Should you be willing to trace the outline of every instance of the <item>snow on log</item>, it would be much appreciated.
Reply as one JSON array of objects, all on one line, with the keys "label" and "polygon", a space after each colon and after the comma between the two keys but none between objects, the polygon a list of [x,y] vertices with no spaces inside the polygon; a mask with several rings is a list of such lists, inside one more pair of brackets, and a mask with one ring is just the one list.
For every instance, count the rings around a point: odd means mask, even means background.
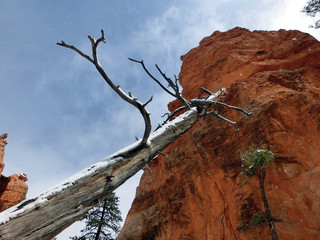
[{"label": "snow on log", "polygon": [[[0,213],[0,239],[4,240],[21,239],[26,239],[30,240],[35,239],[51,239],[83,216],[93,207],[99,204],[107,195],[113,191],[141,169],[159,153],[163,149],[180,136],[191,128],[199,119],[199,115],[195,107],[167,123],[155,132],[150,135],[146,144],[141,148],[136,148],[139,142],[133,144],[128,147],[117,152],[103,160],[85,169],[64,181],[60,184],[34,198],[26,200]],[[208,100],[214,101],[220,97],[224,90],[222,89],[217,92],[209,96]]]}]

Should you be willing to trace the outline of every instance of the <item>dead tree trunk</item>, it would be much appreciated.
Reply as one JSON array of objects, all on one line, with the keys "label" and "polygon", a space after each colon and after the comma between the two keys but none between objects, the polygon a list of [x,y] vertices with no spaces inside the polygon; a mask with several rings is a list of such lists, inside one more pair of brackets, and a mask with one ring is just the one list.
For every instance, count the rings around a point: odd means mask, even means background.
[{"label": "dead tree trunk", "polygon": [[251,115],[241,109],[217,102],[226,89],[220,89],[217,93],[212,93],[205,89],[201,89],[210,96],[203,99],[199,99],[189,102],[182,97],[177,83],[178,79],[176,77],[174,82],[169,78],[156,66],[160,73],[174,91],[170,91],[148,72],[144,65],[143,61],[130,60],[140,63],[151,78],[157,82],[164,90],[181,101],[184,106],[171,114],[168,119],[175,113],[183,109],[189,110],[172,121],[164,124],[156,131],[150,135],[151,131],[151,124],[149,114],[145,107],[152,99],[143,104],[133,97],[131,93],[127,95],[120,87],[115,85],[109,78],[99,63],[97,55],[97,47],[100,42],[105,42],[103,29],[101,32],[101,37],[96,40],[93,37],[89,36],[92,48],[92,57],[90,57],[71,45],[66,44],[62,41],[59,45],[73,50],[92,63],[109,86],[124,100],[138,109],[142,116],[145,122],[145,130],[143,139],[95,164],[64,181],[64,182],[32,199],[28,199],[13,207],[8,209],[0,214],[0,239],[4,240],[21,239],[51,239],[63,230],[86,214],[89,210],[100,203],[109,193],[113,191],[141,169],[150,161],[155,158],[158,153],[188,130],[198,121],[200,117],[206,114],[212,114],[232,124],[237,128],[235,123],[219,115],[217,111],[211,111],[207,112],[208,108],[212,105],[218,104],[241,111],[248,115]]},{"label": "dead tree trunk", "polygon": [[[176,118],[159,129],[151,135],[146,145],[139,150],[128,154],[128,150],[135,148],[137,144],[133,144],[127,149],[122,150],[107,158],[102,162],[95,164],[72,177],[61,184],[35,198],[26,200],[0,214],[0,239],[4,240],[21,239],[51,239],[63,230],[83,216],[93,207],[99,204],[109,193],[113,191],[141,169],[146,163],[150,161],[163,149],[180,136],[187,131],[200,119],[196,108],[192,109]],[[220,90],[210,99],[215,100],[220,96],[221,92]],[[128,156],[120,157],[124,154]]]}]

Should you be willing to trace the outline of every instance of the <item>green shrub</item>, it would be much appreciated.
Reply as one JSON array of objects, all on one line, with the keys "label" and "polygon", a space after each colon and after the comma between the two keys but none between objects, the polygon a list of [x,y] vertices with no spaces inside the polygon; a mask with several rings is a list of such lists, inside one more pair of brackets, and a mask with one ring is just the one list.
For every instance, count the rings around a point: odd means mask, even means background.
[{"label": "green shrub", "polygon": [[241,222],[239,226],[237,228],[238,231],[246,231],[252,228],[257,226],[261,226],[269,222],[269,220],[266,214],[261,214],[257,212],[258,213],[253,214],[251,220],[248,222]]},{"label": "green shrub", "polygon": [[248,150],[244,152],[240,152],[241,166],[241,174],[250,178],[256,175],[261,175],[261,170],[266,168],[270,166],[275,158],[274,154],[263,146],[258,147],[254,145],[251,145]]}]

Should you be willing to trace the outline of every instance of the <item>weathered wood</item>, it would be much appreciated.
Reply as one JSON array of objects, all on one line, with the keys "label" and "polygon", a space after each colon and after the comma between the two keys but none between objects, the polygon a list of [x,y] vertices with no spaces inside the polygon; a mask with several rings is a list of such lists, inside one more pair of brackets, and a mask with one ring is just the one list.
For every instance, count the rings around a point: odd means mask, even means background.
[{"label": "weathered wood", "polygon": [[[151,135],[143,148],[132,152],[130,149],[136,149],[138,142],[108,157],[103,161],[89,167],[60,184],[35,198],[26,200],[15,206],[0,213],[0,239],[4,240],[21,239],[51,239],[63,230],[86,214],[87,211],[101,202],[109,193],[113,191],[141,169],[159,153],[163,149],[192,127],[199,119],[199,115],[195,107],[166,124]],[[222,89],[208,98],[214,100],[218,98],[224,90]]]},{"label": "weathered wood", "polygon": [[97,50],[99,43],[106,42],[105,39],[104,32],[101,28],[101,37],[96,40],[89,35],[88,38],[90,39],[92,50],[92,58],[87,55],[72,45],[67,44],[62,40],[61,43],[57,43],[57,45],[70,49],[74,51],[87,60],[92,63],[105,81],[111,88],[116,93],[124,100],[139,110],[144,120],[145,124],[145,129],[143,137],[136,149],[143,147],[146,143],[150,135],[151,131],[151,120],[148,112],[145,107],[152,99],[152,97],[144,104],[140,102],[136,98],[132,96],[130,91],[128,95],[119,87],[121,86],[116,86],[113,82],[108,76],[100,64],[98,59]]}]

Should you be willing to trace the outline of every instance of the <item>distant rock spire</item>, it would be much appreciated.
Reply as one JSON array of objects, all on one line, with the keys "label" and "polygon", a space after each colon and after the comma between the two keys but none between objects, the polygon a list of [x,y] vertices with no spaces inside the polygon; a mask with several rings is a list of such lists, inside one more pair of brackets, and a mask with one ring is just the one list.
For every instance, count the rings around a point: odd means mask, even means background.
[{"label": "distant rock spire", "polygon": [[4,153],[4,149],[7,144],[7,140],[6,139],[8,135],[9,134],[5,133],[1,135],[0,136],[0,212],[18,203],[26,198],[26,194],[28,189],[28,187],[25,183],[26,180],[27,182],[27,178],[26,174],[15,174],[8,177],[7,177],[1,174],[3,170],[5,165],[3,162]]}]

